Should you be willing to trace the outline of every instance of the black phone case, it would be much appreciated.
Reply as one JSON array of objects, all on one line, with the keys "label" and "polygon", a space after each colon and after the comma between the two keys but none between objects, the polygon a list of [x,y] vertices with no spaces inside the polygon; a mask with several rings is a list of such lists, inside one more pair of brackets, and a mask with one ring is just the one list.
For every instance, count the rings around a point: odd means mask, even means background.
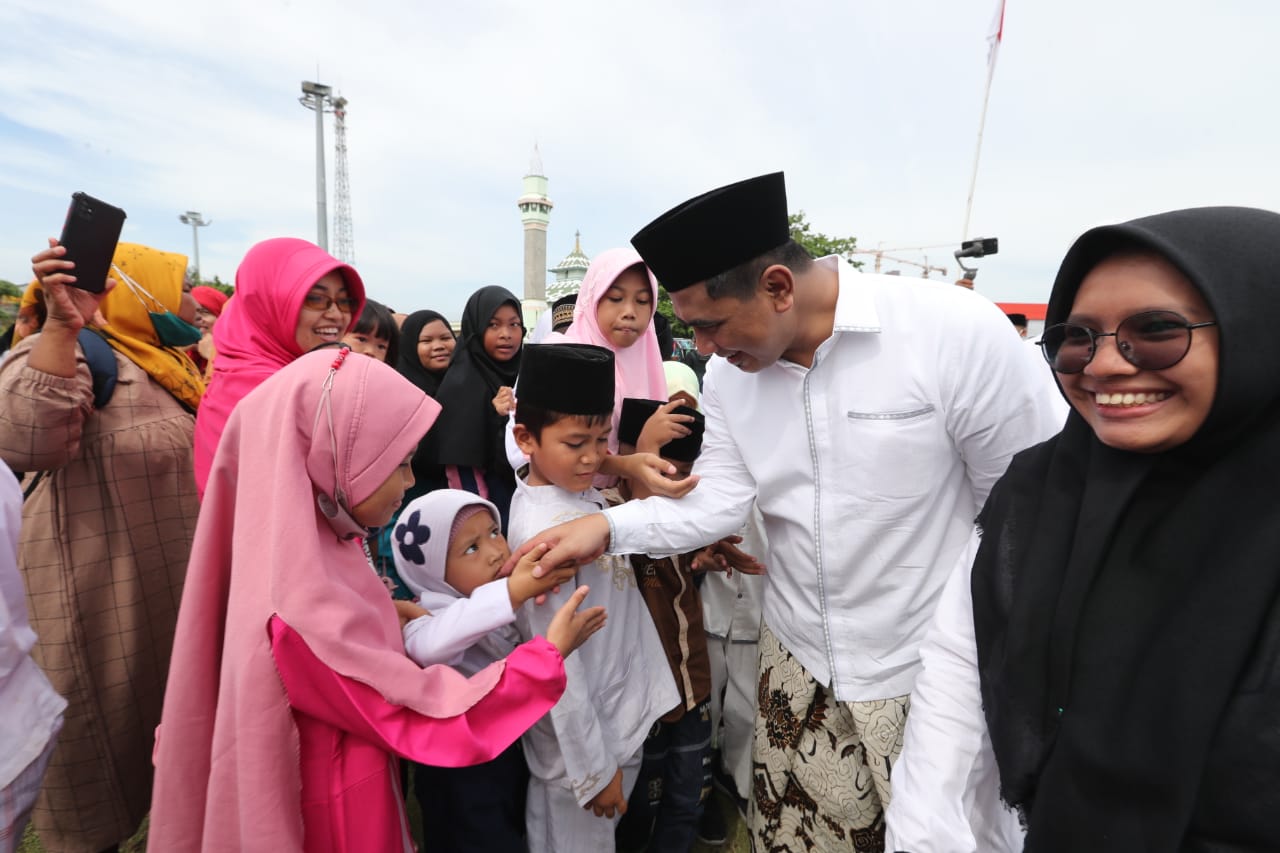
[{"label": "black phone case", "polygon": [[102,292],[105,288],[112,261],[126,215],[121,209],[81,192],[73,193],[59,243],[67,249],[65,259],[74,262],[76,266],[71,272],[76,278],[75,287],[95,293]]}]

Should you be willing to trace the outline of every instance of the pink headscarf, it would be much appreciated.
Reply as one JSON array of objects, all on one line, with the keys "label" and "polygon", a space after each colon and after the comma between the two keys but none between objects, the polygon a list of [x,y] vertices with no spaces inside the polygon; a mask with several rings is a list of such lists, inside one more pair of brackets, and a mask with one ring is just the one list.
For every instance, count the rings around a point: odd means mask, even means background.
[{"label": "pink headscarf", "polygon": [[[267,623],[274,613],[298,633],[318,658],[337,673],[375,688],[387,701],[439,719],[455,716],[470,708],[498,682],[503,666],[497,663],[468,680],[449,667],[418,668],[405,654],[397,615],[385,587],[368,564],[358,541],[339,538],[337,527],[318,509],[318,497],[345,494],[350,507],[370,496],[411,452],[440,412],[440,405],[377,359],[348,357],[333,371],[340,350],[321,350],[296,359],[246,396],[231,414],[217,451],[197,527],[179,616],[155,758],[157,767],[151,815],[150,847],[157,850],[236,849],[235,839],[253,837],[255,849],[301,850],[303,846],[298,732],[270,648]],[[331,377],[330,407],[324,406],[324,386]]]},{"label": "pink headscarf", "polygon": [[579,292],[572,323],[562,335],[550,334],[544,342],[564,342],[592,344],[610,349],[615,355],[615,404],[613,414],[613,428],[609,440],[610,451],[617,452],[617,432],[622,400],[628,397],[667,400],[666,381],[652,318],[646,331],[629,347],[618,349],[600,328],[597,317],[597,306],[618,276],[631,267],[641,264],[648,279],[655,313],[657,309],[658,287],[655,277],[643,264],[641,256],[632,247],[605,250],[591,262]]},{"label": "pink headscarf", "polygon": [[196,483],[202,496],[222,430],[237,403],[264,380],[303,353],[296,342],[296,327],[306,294],[321,277],[335,270],[342,272],[350,297],[358,302],[352,313],[353,326],[366,303],[363,283],[355,270],[308,241],[294,238],[276,238],[260,242],[250,249],[237,270],[235,294],[227,303],[212,332],[217,355],[210,384],[202,400],[196,423],[194,451]]}]

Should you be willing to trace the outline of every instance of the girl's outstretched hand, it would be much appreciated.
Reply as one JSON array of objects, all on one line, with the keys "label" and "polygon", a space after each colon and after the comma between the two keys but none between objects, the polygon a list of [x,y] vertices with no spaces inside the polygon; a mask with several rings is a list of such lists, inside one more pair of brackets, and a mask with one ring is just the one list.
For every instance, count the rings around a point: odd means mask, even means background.
[{"label": "girl's outstretched hand", "polygon": [[546,637],[559,651],[562,658],[566,658],[593,634],[605,625],[607,615],[604,606],[595,606],[581,612],[577,612],[589,591],[589,587],[585,585],[578,587],[566,602],[558,610],[550,623],[546,632]]}]

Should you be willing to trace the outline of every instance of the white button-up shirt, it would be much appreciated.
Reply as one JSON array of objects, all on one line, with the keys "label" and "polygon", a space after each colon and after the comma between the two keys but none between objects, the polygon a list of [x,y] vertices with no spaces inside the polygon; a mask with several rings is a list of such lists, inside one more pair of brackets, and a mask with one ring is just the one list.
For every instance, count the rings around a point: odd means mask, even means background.
[{"label": "white button-up shirt", "polygon": [[979,508],[1015,452],[1056,434],[1062,422],[1043,405],[1042,384],[1006,316],[988,300],[964,288],[921,280],[860,273],[833,256],[816,262],[838,270],[839,290],[832,335],[817,348],[811,369],[783,359],[751,376],[715,357],[709,365],[702,402],[707,421],[703,451],[694,469],[703,481],[684,499],[651,498],[608,510],[612,553],[674,554],[698,547],[737,531],[757,498],[769,541],[763,615],[772,632],[818,682],[832,687],[840,701],[870,701],[909,694],[919,667],[919,646],[948,572],[964,546]]}]

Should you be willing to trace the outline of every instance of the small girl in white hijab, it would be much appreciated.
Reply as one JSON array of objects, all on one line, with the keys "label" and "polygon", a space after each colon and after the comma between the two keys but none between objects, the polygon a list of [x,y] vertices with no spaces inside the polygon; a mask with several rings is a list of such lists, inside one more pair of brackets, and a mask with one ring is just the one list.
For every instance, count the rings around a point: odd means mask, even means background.
[{"label": "small girl in white hijab", "polygon": [[[522,603],[575,576],[571,567],[534,579],[532,569],[546,549],[540,546],[523,557],[508,577],[500,573],[510,554],[496,506],[470,492],[442,488],[419,497],[404,507],[392,535],[392,549],[397,573],[429,614],[406,623],[404,630],[406,654],[421,666],[449,664],[468,676],[509,655],[521,641],[513,623]],[[465,769],[415,766],[414,789],[423,813],[424,832],[432,851],[503,851],[524,849],[525,805],[528,771],[519,741],[492,761]],[[603,607],[583,612],[603,624]]]}]

